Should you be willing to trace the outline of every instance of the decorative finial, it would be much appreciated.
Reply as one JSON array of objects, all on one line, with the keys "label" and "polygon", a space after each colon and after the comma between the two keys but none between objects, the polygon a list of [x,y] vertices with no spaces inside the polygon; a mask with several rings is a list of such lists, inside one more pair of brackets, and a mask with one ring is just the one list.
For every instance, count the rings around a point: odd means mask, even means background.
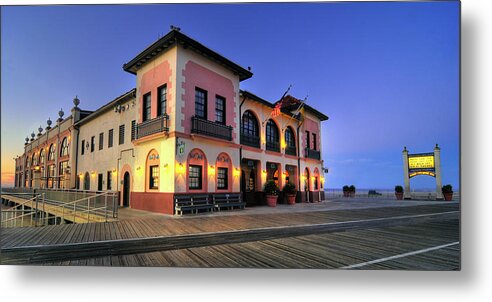
[{"label": "decorative finial", "polygon": [[63,121],[63,117],[64,113],[62,107],[58,113],[59,117],[57,121],[59,122]]},{"label": "decorative finial", "polygon": [[38,136],[41,136],[42,134],[43,128],[40,126],[39,125],[38,132]]},{"label": "decorative finial", "polygon": [[180,31],[181,29],[179,27],[172,25],[171,24],[170,29],[173,30]]},{"label": "decorative finial", "polygon": [[77,108],[80,103],[80,99],[79,101],[77,94],[76,96],[73,100],[73,103],[76,108]]},{"label": "decorative finial", "polygon": [[47,122],[47,127],[44,129],[48,130],[52,128],[51,127],[52,122],[50,118],[49,117],[47,121],[46,124]]},{"label": "decorative finial", "polygon": [[404,145],[404,150],[402,151],[407,151],[406,145],[405,147]]},{"label": "decorative finial", "polygon": [[25,140],[25,144],[28,144],[29,141],[29,137],[26,136]]}]

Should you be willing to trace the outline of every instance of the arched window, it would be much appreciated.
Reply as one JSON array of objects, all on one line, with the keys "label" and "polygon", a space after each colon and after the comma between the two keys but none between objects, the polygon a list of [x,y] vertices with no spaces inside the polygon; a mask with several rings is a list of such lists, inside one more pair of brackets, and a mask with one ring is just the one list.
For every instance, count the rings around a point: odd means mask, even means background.
[{"label": "arched window", "polygon": [[31,162],[31,166],[33,167],[37,165],[37,160],[35,152],[34,154],[33,152]]},{"label": "arched window", "polygon": [[233,179],[232,178],[233,170],[232,161],[230,157],[227,153],[223,152],[217,156],[215,169],[216,171],[216,190],[227,191],[232,192]]},{"label": "arched window", "polygon": [[260,146],[259,130],[258,123],[257,119],[251,111],[247,111],[242,115],[241,128],[241,144],[259,148]]},{"label": "arched window", "polygon": [[274,121],[270,119],[267,123],[266,128],[266,150],[278,152],[280,152],[279,135],[279,131]]},{"label": "arched window", "polygon": [[189,191],[206,191],[207,189],[207,160],[205,155],[203,151],[196,148],[191,150],[188,156],[187,164],[188,166],[187,182],[187,186]]},{"label": "arched window", "polygon": [[45,161],[45,151],[43,147],[40,151],[39,158],[39,163],[40,165],[44,165]]},{"label": "arched window", "polygon": [[90,177],[89,172],[86,172],[84,176],[84,190],[90,190]]},{"label": "arched window", "polygon": [[29,157],[26,157],[25,160],[25,168],[29,167],[30,165]]},{"label": "arched window", "polygon": [[296,155],[296,145],[295,140],[294,133],[291,127],[287,127],[285,131],[285,142],[286,146],[285,153],[291,155]]},{"label": "arched window", "polygon": [[52,143],[49,148],[48,157],[48,161],[53,161],[55,158],[55,151],[54,146]]},{"label": "arched window", "polygon": [[160,161],[160,157],[158,153],[155,149],[152,149],[148,154],[147,158],[146,167],[147,174],[146,178],[146,182],[147,184],[146,189],[151,190],[158,190],[159,188]]},{"label": "arched window", "polygon": [[69,147],[67,138],[65,137],[62,141],[60,149],[60,157],[67,156],[69,155]]}]

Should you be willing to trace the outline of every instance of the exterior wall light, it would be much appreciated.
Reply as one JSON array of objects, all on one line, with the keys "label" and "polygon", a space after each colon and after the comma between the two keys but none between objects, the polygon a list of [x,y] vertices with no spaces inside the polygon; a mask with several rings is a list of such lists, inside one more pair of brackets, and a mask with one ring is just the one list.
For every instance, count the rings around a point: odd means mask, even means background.
[{"label": "exterior wall light", "polygon": [[168,167],[168,163],[165,163],[163,166],[164,169],[167,169]]},{"label": "exterior wall light", "polygon": [[234,176],[237,177],[240,175],[240,171],[239,168],[236,167],[234,170]]}]

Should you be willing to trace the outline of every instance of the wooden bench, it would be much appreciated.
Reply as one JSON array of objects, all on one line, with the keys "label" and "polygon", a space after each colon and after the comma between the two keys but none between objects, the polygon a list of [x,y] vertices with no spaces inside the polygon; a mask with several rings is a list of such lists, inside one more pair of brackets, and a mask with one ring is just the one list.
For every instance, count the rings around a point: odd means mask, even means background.
[{"label": "wooden bench", "polygon": [[208,195],[179,195],[175,197],[175,214],[181,216],[185,212],[189,211],[193,213],[197,214],[199,210],[207,210],[211,211],[214,209],[214,205],[211,203]]},{"label": "wooden bench", "polygon": [[233,209],[234,207],[243,208],[245,207],[246,203],[242,201],[241,194],[212,194],[213,204],[216,210],[219,211],[223,208]]}]

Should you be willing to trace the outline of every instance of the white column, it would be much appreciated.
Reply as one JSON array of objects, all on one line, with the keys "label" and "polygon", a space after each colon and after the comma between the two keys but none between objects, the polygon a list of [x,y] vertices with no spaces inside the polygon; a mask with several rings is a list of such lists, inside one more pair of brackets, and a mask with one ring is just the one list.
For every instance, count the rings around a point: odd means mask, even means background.
[{"label": "white column", "polygon": [[404,149],[402,152],[403,161],[404,179],[404,199],[411,199],[410,184],[409,172],[408,155],[408,151],[405,146]]},{"label": "white column", "polygon": [[440,149],[436,143],[436,145],[434,149],[435,173],[437,175],[435,176],[436,180],[436,199],[438,200],[443,200],[442,187],[441,164],[440,159]]}]

